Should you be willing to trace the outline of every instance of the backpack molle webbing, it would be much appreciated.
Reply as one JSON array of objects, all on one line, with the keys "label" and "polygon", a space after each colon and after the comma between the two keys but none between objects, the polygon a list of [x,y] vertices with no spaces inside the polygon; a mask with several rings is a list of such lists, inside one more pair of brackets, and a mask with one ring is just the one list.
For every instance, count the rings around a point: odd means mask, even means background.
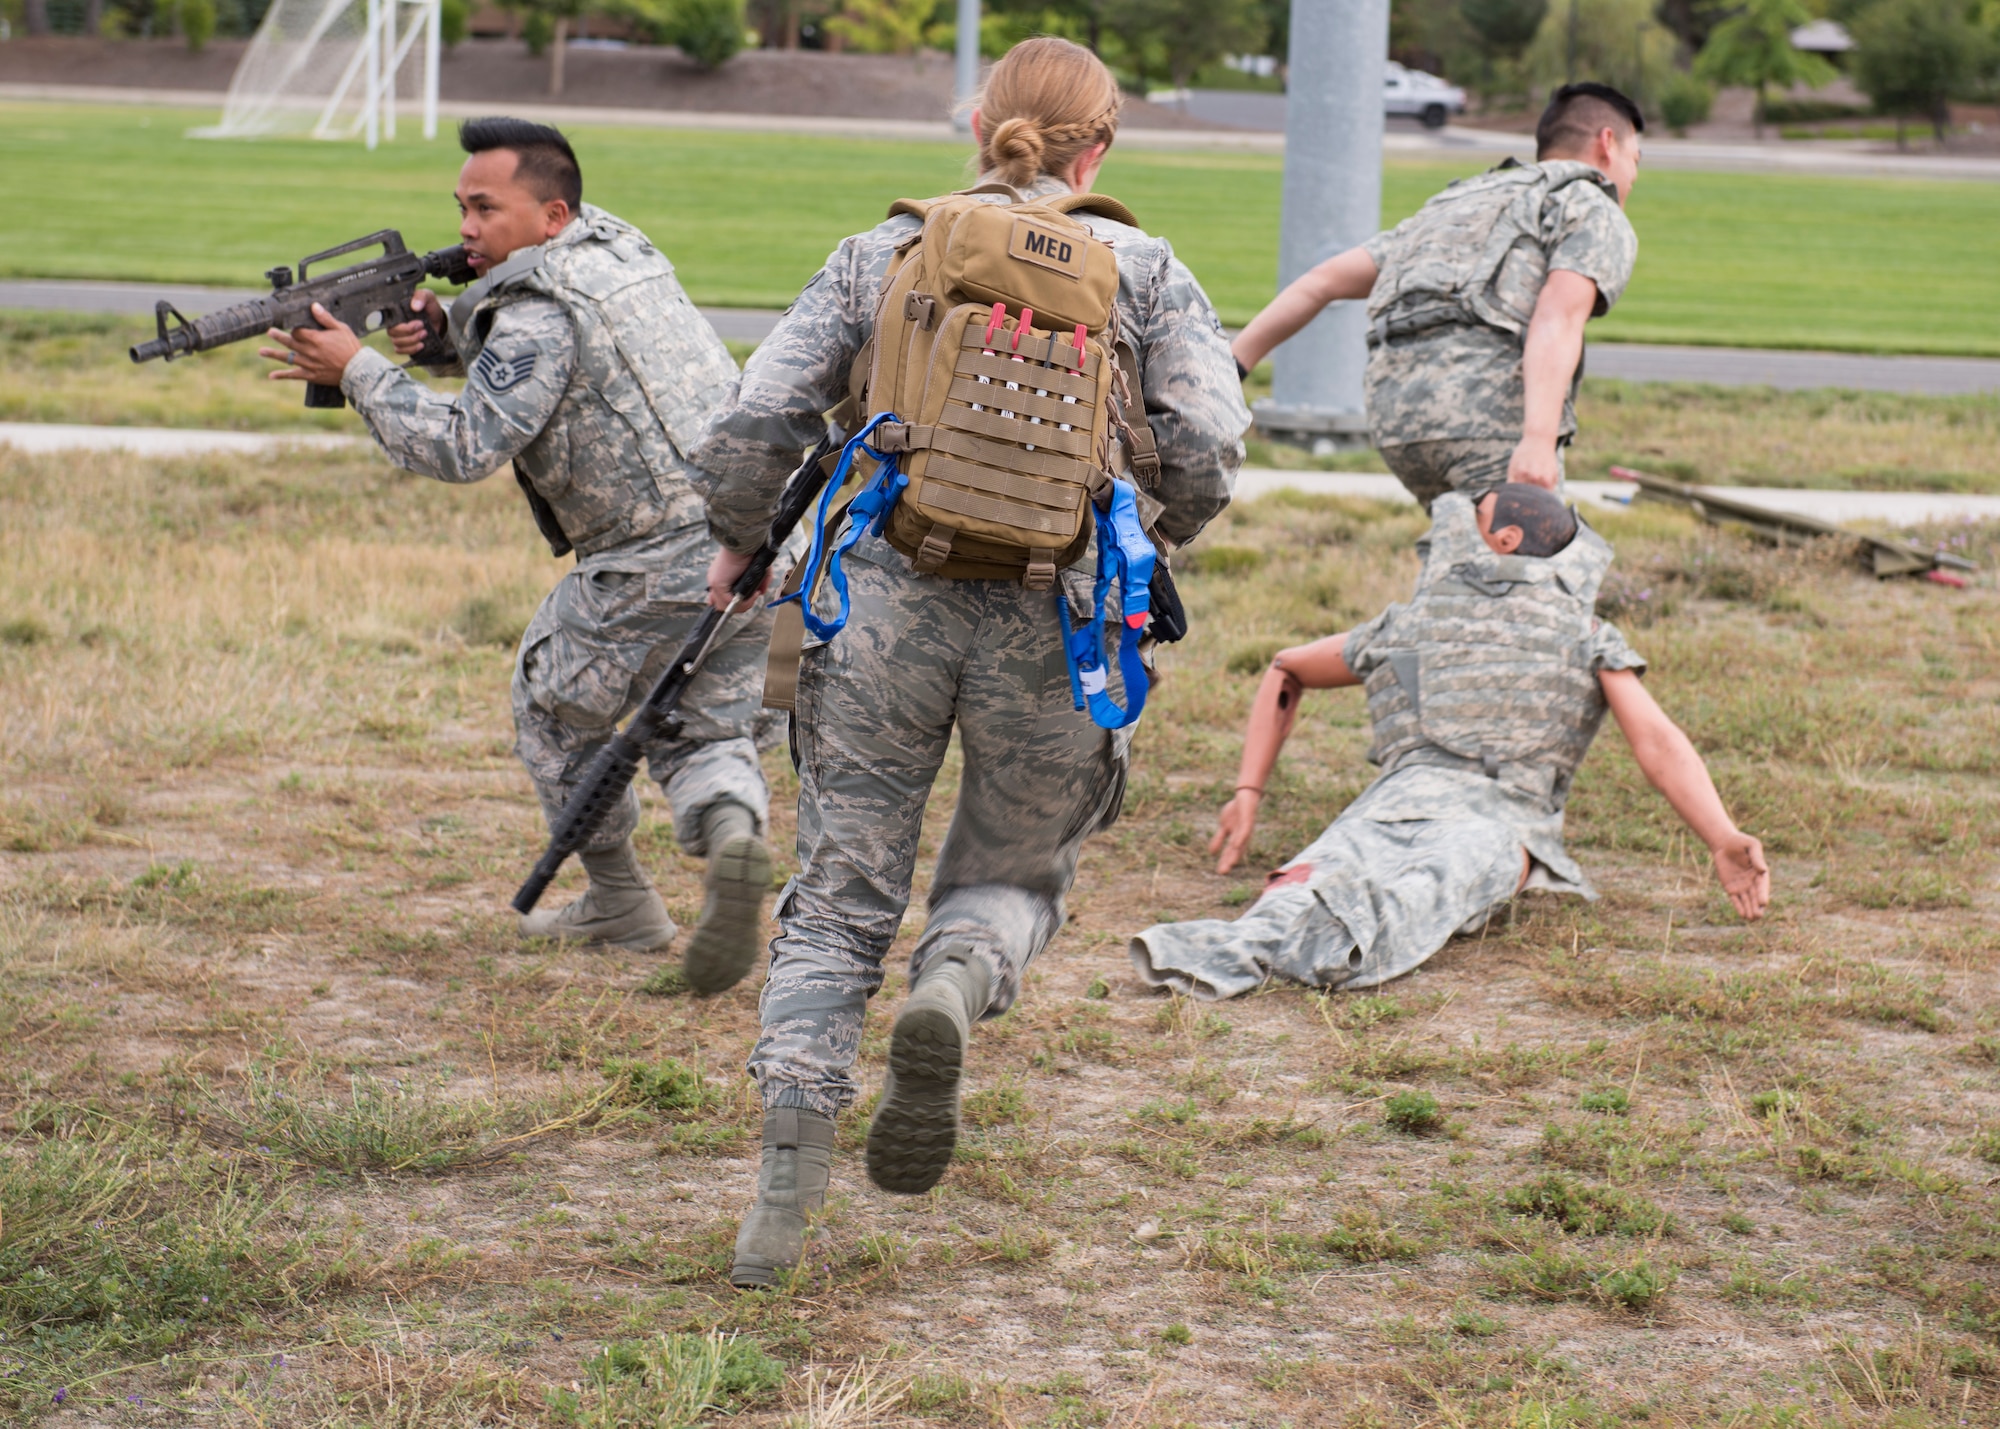
[{"label": "backpack molle webbing", "polygon": [[890,513],[883,534],[922,571],[957,579],[1019,579],[1035,590],[1052,586],[1056,571],[1082,555],[1094,527],[1087,503],[1107,490],[1118,364],[1112,349],[1119,272],[1114,254],[1071,214],[1086,210],[1130,224],[1132,216],[1113,200],[1086,194],[1034,202],[991,203],[974,191],[929,201],[901,200],[890,211],[921,217],[924,227],[897,256],[879,308],[865,391],[865,411],[899,415],[879,431],[879,449],[900,454],[909,485]]}]

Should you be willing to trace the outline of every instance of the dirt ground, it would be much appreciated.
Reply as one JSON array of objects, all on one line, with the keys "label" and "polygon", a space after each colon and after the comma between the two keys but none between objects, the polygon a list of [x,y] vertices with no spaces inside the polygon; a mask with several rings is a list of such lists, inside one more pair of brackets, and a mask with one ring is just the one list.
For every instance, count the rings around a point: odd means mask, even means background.
[{"label": "dirt ground", "polygon": [[[1777,900],[1766,924],[1742,927],[1613,731],[1601,737],[1571,800],[1571,843],[1605,895],[1597,904],[1535,896],[1373,997],[1279,987],[1221,1006],[1150,994],[1128,967],[1125,937],[1159,918],[1234,916],[1273,867],[1365,783],[1360,700],[1318,696],[1287,753],[1249,869],[1218,878],[1202,845],[1233,778],[1236,732],[1257,672],[1277,645],[1348,625],[1407,590],[1419,522],[1408,511],[1294,496],[1228,514],[1197,544],[1184,582],[1197,633],[1166,657],[1120,825],[1089,846],[1064,927],[1013,1010],[974,1040],[965,1142],[941,1187],[913,1200],[874,1191],[859,1168],[868,1102],[844,1119],[829,1208],[804,1272],[782,1291],[737,1297],[722,1279],[755,1173],[757,1111],[740,1066],[755,1032],[757,980],[711,1000],[647,991],[656,963],[519,942],[504,904],[543,836],[532,795],[508,752],[507,647],[552,572],[502,482],[448,491],[355,457],[75,462],[0,457],[0,1033],[7,1047],[0,1213],[0,1406],[49,1425],[675,1425],[722,1405],[750,1424],[1193,1425],[1947,1424],[2000,1422],[1996,912],[1995,589],[1873,583],[1836,551],[1769,552],[1666,512],[1606,517],[1622,565],[1601,607],[1655,663],[1649,684],[1708,753],[1727,802],[1772,853]],[[640,841],[682,923],[699,911],[700,865],[676,852],[655,796]],[[928,865],[864,1041],[861,1081],[874,1092]],[[789,855],[794,782],[772,752],[776,844]],[[953,803],[950,765],[926,816],[928,857]],[[679,1400],[702,1354],[736,1367]],[[1940,533],[1992,569],[1988,534]]]}]

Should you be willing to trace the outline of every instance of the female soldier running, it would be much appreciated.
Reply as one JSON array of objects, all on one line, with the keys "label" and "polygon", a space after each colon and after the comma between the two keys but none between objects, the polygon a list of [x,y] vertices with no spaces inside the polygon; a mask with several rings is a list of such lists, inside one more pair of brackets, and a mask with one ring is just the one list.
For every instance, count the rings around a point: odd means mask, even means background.
[{"label": "female soldier running", "polygon": [[[1059,928],[1083,841],[1118,816],[1131,732],[1077,712],[1086,692],[1095,716],[1110,708],[1103,665],[1065,653],[1065,611],[1090,612],[1089,514],[1079,493],[1083,524],[1058,554],[1027,550],[1013,579],[963,578],[982,546],[945,522],[920,522],[925,544],[865,533],[850,552],[847,629],[805,650],[793,729],[800,779],[798,873],[781,896],[759,1039],[749,1063],[766,1107],[758,1200],[740,1229],[732,1283],[765,1286],[801,1258],[806,1219],[823,1205],[837,1113],[851,1103],[864,1012],[908,903],[923,811],[955,725],[965,757],[957,806],[939,860],[865,1155],[871,1180],[896,1193],[928,1191],[946,1170],[957,1133],[959,1079],[971,1024],[1010,1007],[1029,963]],[[996,64],[973,113],[982,204],[1024,206],[985,257],[965,257],[951,293],[979,290],[967,271],[1003,252],[1038,268],[1055,311],[1095,272],[1103,282],[1102,330],[989,304],[945,303],[891,279],[938,239],[909,211],[842,243],[753,356],[691,455],[706,478],[711,528],[724,548],[710,570],[710,599],[719,606],[762,538],[784,481],[862,366],[870,415],[927,368],[921,356],[885,378],[879,352],[933,343],[958,370],[952,403],[869,438],[930,461],[902,498],[907,513],[921,489],[970,509],[1032,521],[1012,499],[1067,471],[1065,450],[1101,462],[1088,437],[1092,382],[1111,390],[1113,342],[1130,350],[1122,447],[1146,489],[1125,532],[1145,526],[1162,551],[1189,541],[1228,502],[1249,419],[1226,338],[1206,295],[1166,242],[1106,214],[1125,210],[1087,195],[1116,130],[1121,95],[1111,73],[1087,50],[1058,38],[1022,42]],[[1142,571],[1152,552],[1144,536],[1115,543]],[[1113,483],[1091,469],[1100,512]],[[1001,449],[1013,454],[1011,471],[991,466]]]}]

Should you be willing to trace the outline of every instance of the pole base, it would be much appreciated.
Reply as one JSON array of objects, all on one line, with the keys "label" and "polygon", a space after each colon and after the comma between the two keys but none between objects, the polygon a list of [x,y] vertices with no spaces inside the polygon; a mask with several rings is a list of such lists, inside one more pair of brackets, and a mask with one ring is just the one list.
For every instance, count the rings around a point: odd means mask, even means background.
[{"label": "pole base", "polygon": [[1368,420],[1365,412],[1344,411],[1277,403],[1267,399],[1256,402],[1252,408],[1256,434],[1268,440],[1305,447],[1320,455],[1367,449],[1371,445]]}]

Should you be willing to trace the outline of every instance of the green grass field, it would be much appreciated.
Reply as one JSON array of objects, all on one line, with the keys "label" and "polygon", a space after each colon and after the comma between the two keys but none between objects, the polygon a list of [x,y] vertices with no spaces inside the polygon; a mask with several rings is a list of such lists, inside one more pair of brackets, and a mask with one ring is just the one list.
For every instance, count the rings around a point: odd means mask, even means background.
[{"label": "green grass field", "polygon": [[[2000,355],[2000,270],[1992,262],[1992,235],[2000,225],[2000,185],[1657,172],[1644,175],[1631,206],[1643,242],[1639,270],[1623,304],[1594,331],[1600,339]],[[448,195],[457,157],[450,144],[405,140],[378,151],[301,141],[242,144],[187,141],[183,131],[211,116],[188,110],[0,104],[0,146],[16,201],[0,219],[0,275],[254,284],[264,269],[378,226],[400,227],[414,245],[450,242],[456,222]],[[642,225],[675,259],[699,302],[781,307],[842,235],[873,223],[893,196],[940,192],[966,179],[963,152],[946,145],[587,127],[576,132],[591,198]],[[1244,322],[1273,292],[1281,160],[1257,154],[1116,152],[1101,186],[1128,202],[1150,228],[1171,238],[1231,322]],[[1384,221],[1400,218],[1467,166],[1392,163],[1385,178]]]}]

